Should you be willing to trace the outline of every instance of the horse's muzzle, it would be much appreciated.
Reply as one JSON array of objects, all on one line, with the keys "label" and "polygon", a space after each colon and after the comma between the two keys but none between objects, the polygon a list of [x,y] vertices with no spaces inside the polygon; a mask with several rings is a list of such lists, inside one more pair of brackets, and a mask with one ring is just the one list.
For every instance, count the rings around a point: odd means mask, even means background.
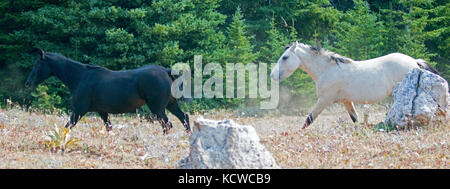
[{"label": "horse's muzzle", "polygon": [[282,74],[276,73],[278,74],[271,73],[271,75],[270,75],[272,79],[272,80],[276,81],[280,81],[281,75]]},{"label": "horse's muzzle", "polygon": [[34,89],[36,86],[31,82],[27,81],[25,84],[25,88],[32,89]]}]

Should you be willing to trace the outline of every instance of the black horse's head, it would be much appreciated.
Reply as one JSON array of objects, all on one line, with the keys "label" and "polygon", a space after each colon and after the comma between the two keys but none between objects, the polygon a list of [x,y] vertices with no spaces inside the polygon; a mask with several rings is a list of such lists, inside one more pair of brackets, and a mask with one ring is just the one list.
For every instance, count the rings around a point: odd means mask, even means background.
[{"label": "black horse's head", "polygon": [[45,52],[41,49],[39,49],[40,56],[35,62],[35,64],[30,75],[29,75],[25,84],[26,87],[34,88],[52,75],[52,72],[48,62],[48,58],[46,56]]}]

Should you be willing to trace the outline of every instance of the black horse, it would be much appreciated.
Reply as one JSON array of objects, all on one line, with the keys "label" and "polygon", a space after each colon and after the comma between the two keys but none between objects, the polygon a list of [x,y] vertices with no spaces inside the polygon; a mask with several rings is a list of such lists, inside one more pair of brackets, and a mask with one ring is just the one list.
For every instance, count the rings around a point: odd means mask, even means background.
[{"label": "black horse", "polygon": [[47,53],[40,49],[40,55],[26,82],[27,87],[35,88],[39,84],[51,76],[55,76],[61,80],[70,90],[72,97],[72,113],[69,121],[65,127],[74,127],[79,120],[88,112],[98,112],[105,124],[106,129],[110,131],[112,127],[107,113],[131,113],[141,106],[146,104],[162,125],[163,133],[166,134],[172,126],[167,117],[165,111],[166,108],[178,118],[184,126],[187,132],[190,132],[189,116],[181,111],[176,100],[171,94],[171,85],[174,78],[170,75],[170,70],[159,66],[151,65],[132,70],[118,71],[114,71],[98,66],[83,64],[70,59],[60,54],[47,52]]}]

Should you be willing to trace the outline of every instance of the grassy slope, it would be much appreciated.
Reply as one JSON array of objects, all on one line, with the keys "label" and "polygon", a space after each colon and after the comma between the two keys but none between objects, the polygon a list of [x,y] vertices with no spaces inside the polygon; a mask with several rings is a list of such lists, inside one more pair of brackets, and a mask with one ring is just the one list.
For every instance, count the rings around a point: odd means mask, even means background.
[{"label": "grassy slope", "polygon": [[[267,115],[263,117],[246,117],[224,112],[211,113],[202,116],[211,119],[232,119],[241,124],[253,125],[260,136],[262,142],[274,156],[279,165],[284,168],[450,168],[450,125],[436,127],[413,129],[405,131],[382,132],[374,130],[370,125],[353,124],[342,107],[337,105],[323,112],[307,130],[300,130],[306,115],[299,116]],[[71,132],[72,137],[82,138],[81,142],[71,148],[63,155],[51,152],[39,143],[49,131],[57,125],[62,126],[67,122],[68,116],[46,115],[38,113],[30,113],[17,109],[0,111],[0,168],[173,168],[178,160],[187,155],[189,148],[188,137],[184,132],[180,123],[171,114],[168,119],[173,120],[174,128],[170,134],[166,136],[162,135],[162,130],[159,124],[146,121],[142,121],[135,117],[116,116],[112,117],[113,129],[113,134],[102,134],[104,129],[101,119],[96,116],[86,117]],[[374,124],[384,120],[386,109],[380,106],[373,106],[369,108],[357,108],[361,118],[364,111],[369,114],[369,123]],[[200,115],[191,115],[191,120],[195,120]]]}]

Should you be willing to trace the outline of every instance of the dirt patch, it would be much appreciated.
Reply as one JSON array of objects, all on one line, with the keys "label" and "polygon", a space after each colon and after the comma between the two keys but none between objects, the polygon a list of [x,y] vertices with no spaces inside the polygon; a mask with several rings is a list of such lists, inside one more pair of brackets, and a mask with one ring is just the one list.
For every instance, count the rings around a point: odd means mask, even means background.
[{"label": "dirt patch", "polygon": [[[448,124],[429,128],[422,128],[403,131],[382,132],[374,129],[372,125],[384,120],[387,109],[381,106],[357,107],[361,120],[366,113],[369,125],[361,123],[355,125],[343,108],[339,106],[332,106],[321,114],[309,128],[301,131],[301,127],[307,115],[292,116],[276,115],[267,114],[261,117],[247,117],[221,111],[210,113],[202,117],[216,120],[231,119],[240,124],[253,125],[260,137],[261,141],[273,155],[279,166],[283,168],[446,168],[450,168],[450,128]],[[112,116],[113,133],[104,133],[103,123],[99,117],[93,116],[83,118],[71,132],[71,136],[83,139],[64,154],[53,153],[40,143],[52,128],[65,125],[69,116],[47,115],[36,113],[30,113],[17,109],[0,111],[0,149],[0,168],[173,168],[179,159],[186,156],[189,150],[188,137],[185,133],[183,127],[173,115],[169,115],[169,119],[173,121],[174,127],[168,135],[163,135],[161,127],[158,123],[147,122],[136,117],[122,116]],[[191,115],[192,121],[201,115]]]}]

